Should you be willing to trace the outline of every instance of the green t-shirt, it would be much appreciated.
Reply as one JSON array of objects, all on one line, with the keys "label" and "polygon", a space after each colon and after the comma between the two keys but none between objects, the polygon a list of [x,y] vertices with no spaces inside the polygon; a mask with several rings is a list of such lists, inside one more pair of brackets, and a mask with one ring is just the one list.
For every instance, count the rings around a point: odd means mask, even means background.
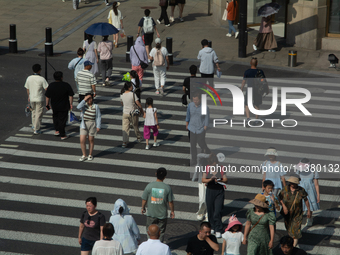
[{"label": "green t-shirt", "polygon": [[174,198],[171,188],[169,185],[162,182],[158,182],[156,181],[148,184],[144,190],[143,194],[142,195],[142,199],[147,201],[147,216],[154,217],[154,218],[163,219],[167,218],[167,202],[171,202],[175,199]]}]

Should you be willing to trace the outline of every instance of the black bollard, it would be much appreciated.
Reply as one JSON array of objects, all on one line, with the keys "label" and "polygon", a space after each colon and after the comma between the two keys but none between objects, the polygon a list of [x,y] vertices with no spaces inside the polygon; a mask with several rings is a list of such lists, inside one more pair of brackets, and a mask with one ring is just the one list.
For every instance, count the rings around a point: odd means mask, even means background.
[{"label": "black bollard", "polygon": [[18,52],[17,47],[16,30],[16,25],[14,24],[10,24],[10,31],[9,48],[9,53],[16,53]]},{"label": "black bollard", "polygon": [[53,56],[53,51],[52,34],[52,28],[48,27],[44,30],[46,31],[46,35],[45,50],[45,55],[49,56]]},{"label": "black bollard", "polygon": [[173,61],[172,46],[172,37],[167,37],[166,40],[166,48],[168,52],[169,56],[168,54],[169,64],[172,65],[173,65]]},{"label": "black bollard", "polygon": [[239,31],[239,38],[238,57],[241,58],[245,58],[247,57],[246,48],[248,39],[246,38],[248,37],[247,30],[247,0],[240,0],[239,3],[239,27],[238,25]]},{"label": "black bollard", "polygon": [[290,50],[288,54],[288,66],[291,67],[296,67],[297,63],[297,51],[291,50]]},{"label": "black bollard", "polygon": [[208,40],[208,47],[212,48],[212,41]]},{"label": "black bollard", "polygon": [[127,36],[127,47],[126,58],[126,62],[130,62],[130,49],[133,45],[133,36]]}]

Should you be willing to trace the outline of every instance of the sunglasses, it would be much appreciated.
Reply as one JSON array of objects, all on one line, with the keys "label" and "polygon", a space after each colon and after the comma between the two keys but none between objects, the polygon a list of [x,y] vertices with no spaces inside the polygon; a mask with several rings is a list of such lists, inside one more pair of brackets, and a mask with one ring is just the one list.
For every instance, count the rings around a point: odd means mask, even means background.
[{"label": "sunglasses", "polygon": [[251,58],[257,60],[257,57],[253,57]]}]

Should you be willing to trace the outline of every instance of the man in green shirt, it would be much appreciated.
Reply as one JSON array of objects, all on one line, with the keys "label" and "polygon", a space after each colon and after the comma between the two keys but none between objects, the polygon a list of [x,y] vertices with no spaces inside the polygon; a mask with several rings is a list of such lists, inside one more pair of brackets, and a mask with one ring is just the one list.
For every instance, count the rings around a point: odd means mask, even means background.
[{"label": "man in green shirt", "polygon": [[[160,241],[163,242],[164,240],[164,235],[166,227],[167,221],[167,205],[168,203],[171,211],[170,216],[172,219],[175,217],[174,210],[174,202],[173,204],[174,197],[171,188],[168,184],[163,183],[164,180],[167,174],[166,168],[159,168],[156,173],[157,180],[148,184],[145,189],[142,196],[142,206],[141,211],[144,216],[145,212],[147,216],[146,229],[148,230],[149,225],[156,224],[160,229],[161,233],[160,237]],[[147,214],[145,208],[147,207]]]}]

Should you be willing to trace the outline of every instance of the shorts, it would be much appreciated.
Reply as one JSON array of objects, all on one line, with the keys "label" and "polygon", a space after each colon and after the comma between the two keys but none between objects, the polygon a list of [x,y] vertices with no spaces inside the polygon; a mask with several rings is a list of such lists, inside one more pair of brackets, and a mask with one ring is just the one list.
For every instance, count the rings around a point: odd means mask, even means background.
[{"label": "shorts", "polygon": [[176,6],[178,4],[178,0],[169,0],[169,6]]},{"label": "shorts", "polygon": [[153,41],[153,39],[154,33],[147,33],[149,34],[144,34],[144,39],[145,45],[147,45],[151,46],[151,45]]},{"label": "shorts", "polygon": [[85,129],[81,128],[80,129],[80,135],[84,135],[95,136],[97,132],[96,128],[96,124],[95,121],[84,121],[85,125]]},{"label": "shorts", "polygon": [[[253,93],[253,105],[259,107],[262,103],[262,96],[255,93]],[[248,106],[248,93],[246,93],[245,96],[244,104],[247,106]]]},{"label": "shorts", "polygon": [[177,3],[180,4],[185,4],[186,3],[185,0],[177,0]]},{"label": "shorts", "polygon": [[159,133],[156,125],[152,126],[144,126],[144,139],[150,139],[151,135],[151,130],[152,128],[153,132],[154,137],[157,137]]},{"label": "shorts", "polygon": [[92,250],[94,245],[96,241],[88,240],[83,237],[82,236],[81,251],[90,251]]}]

